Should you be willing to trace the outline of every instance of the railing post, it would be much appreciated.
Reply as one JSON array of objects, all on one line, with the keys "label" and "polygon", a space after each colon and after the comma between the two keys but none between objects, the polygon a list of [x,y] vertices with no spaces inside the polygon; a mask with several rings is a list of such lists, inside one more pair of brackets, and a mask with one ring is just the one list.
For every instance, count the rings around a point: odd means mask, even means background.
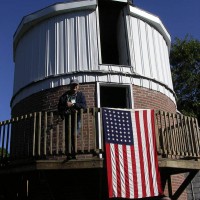
[{"label": "railing post", "polygon": [[54,154],[53,153],[53,118],[54,116],[52,111],[50,114],[50,155]]},{"label": "railing post", "polygon": [[182,124],[181,116],[176,114],[177,123],[177,127],[178,131],[177,133],[180,140],[180,155],[183,156],[184,156],[184,151],[186,147],[185,146],[185,139],[183,135],[183,132],[181,124]]},{"label": "railing post", "polygon": [[171,124],[171,128],[173,136],[171,137],[173,137],[173,141],[174,145],[173,150],[174,156],[179,155],[177,156],[181,155],[179,153],[179,140],[176,128],[175,121],[175,115],[173,112],[171,115],[171,120],[169,121],[173,122]]},{"label": "railing post", "polygon": [[77,152],[77,134],[78,136],[77,129],[77,111],[75,111],[74,124],[73,123],[74,127],[74,133],[72,133],[73,135],[74,142],[73,140],[74,144],[74,148],[73,146],[74,149],[73,150],[76,154]]},{"label": "railing post", "polygon": [[191,137],[190,130],[188,122],[188,117],[184,116],[184,122],[186,130],[186,137],[188,140],[188,146],[189,152],[189,156],[193,156],[194,148],[193,150],[192,138]]},{"label": "railing post", "polygon": [[154,114],[155,127],[156,139],[156,143],[157,151],[160,155],[161,151],[160,147],[159,134],[159,129],[158,125],[159,127],[158,120],[158,115],[156,114],[158,114],[156,110]]},{"label": "railing post", "polygon": [[46,157],[47,140],[47,112],[45,112],[44,115],[44,154]]},{"label": "railing post", "polygon": [[5,130],[4,126],[4,122],[3,121],[1,128],[2,126],[2,130],[0,131],[2,131],[0,135],[1,136],[0,138],[1,140],[0,141],[1,149],[2,147],[1,152],[0,159],[2,160],[0,160],[2,164],[3,160],[3,155],[4,141],[3,143],[4,139],[4,128]]},{"label": "railing post", "polygon": [[66,152],[70,154],[71,152],[71,144],[72,146],[71,141],[71,114],[69,114],[68,119],[68,142],[67,147],[68,145],[68,152]]},{"label": "railing post", "polygon": [[66,152],[65,148],[66,148],[65,140],[66,136],[65,133],[66,135],[66,131],[65,122],[66,124],[65,117],[62,122],[62,128],[63,126],[62,131],[62,153],[65,154]]},{"label": "railing post", "polygon": [[166,136],[165,129],[165,125],[163,128],[163,121],[165,120],[164,117],[164,112],[159,111],[160,117],[160,121],[161,129],[160,127],[161,133],[160,132],[161,139],[162,149],[162,153],[165,155],[167,155],[166,145],[166,141],[165,136],[166,138],[165,134]]},{"label": "railing post", "polygon": [[177,148],[177,144],[176,146],[177,142],[176,137],[175,127],[173,127],[174,123],[174,115],[172,113],[168,113],[169,119],[169,129],[171,144],[172,148],[171,146],[172,155],[175,156],[176,156],[176,152],[178,151]]},{"label": "railing post", "polygon": [[87,132],[88,136],[87,134],[88,138],[87,136],[88,140],[88,152],[90,152],[90,146],[91,148],[90,143],[90,129],[89,116],[89,108],[87,108]]},{"label": "railing post", "polygon": [[34,112],[34,116],[33,121],[34,119],[33,124],[33,148],[32,155],[34,158],[35,154],[35,148],[36,140],[35,142],[36,136],[36,115],[37,117],[36,112]]},{"label": "railing post", "polygon": [[5,127],[6,123],[4,120],[3,125],[3,131],[2,135],[3,133],[2,138],[2,146],[1,157],[3,160],[4,154],[4,148],[5,134],[6,128]]},{"label": "railing post", "polygon": [[83,110],[82,108],[80,112],[81,120],[81,150],[83,154],[84,150],[84,143],[83,130],[84,123],[82,122],[84,122],[83,117]]},{"label": "railing post", "polygon": [[184,137],[184,144],[185,150],[184,155],[186,156],[190,155],[189,154],[188,139],[186,133],[186,129],[184,125],[184,117],[185,116],[181,115],[180,119],[182,134],[183,139]]},{"label": "railing post", "polygon": [[9,119],[7,126],[7,132],[6,145],[6,152],[5,156],[7,159],[8,153],[8,147],[10,136],[10,121]]},{"label": "railing post", "polygon": [[102,151],[104,151],[104,147],[103,134],[103,128],[102,117],[102,113],[100,108],[100,127],[101,127],[99,135],[101,142],[101,147]]},{"label": "railing post", "polygon": [[[168,121],[167,119],[168,113],[166,113],[164,112],[165,127],[166,131],[167,145],[167,149],[168,155],[172,156],[172,152],[170,146],[170,132],[168,127],[170,126],[169,117],[168,116]],[[167,126],[168,124],[169,126]]]},{"label": "railing post", "polygon": [[177,143],[176,152],[179,157],[181,154],[181,147],[182,141],[181,143],[182,138],[180,133],[179,135],[178,122],[178,118],[177,114],[173,114],[173,125],[175,134],[174,138],[175,136],[175,143]]},{"label": "railing post", "polygon": [[198,143],[197,134],[194,124],[196,124],[194,122],[194,118],[190,118],[190,122],[191,126],[190,127],[192,140],[193,140],[194,153],[197,158],[199,155],[198,149],[199,149]]},{"label": "railing post", "polygon": [[38,156],[42,155],[41,154],[41,112],[39,112],[38,125]]},{"label": "railing post", "polygon": [[59,150],[59,125],[57,122],[56,127],[56,153],[58,156]]},{"label": "railing post", "polygon": [[93,114],[92,112],[93,120],[93,125],[94,139],[94,149],[96,153],[97,149],[97,145],[96,144],[97,136],[96,127],[97,129],[96,124],[96,114],[95,110],[97,109],[93,108],[92,110]]}]

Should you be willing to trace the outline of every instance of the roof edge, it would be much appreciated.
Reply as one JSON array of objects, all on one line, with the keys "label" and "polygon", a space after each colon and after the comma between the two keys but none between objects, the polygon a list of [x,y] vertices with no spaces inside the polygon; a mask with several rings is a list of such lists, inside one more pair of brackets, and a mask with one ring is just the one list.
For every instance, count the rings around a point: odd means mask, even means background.
[{"label": "roof edge", "polygon": [[130,15],[134,16],[143,20],[154,26],[162,35],[164,38],[167,44],[168,48],[169,52],[170,51],[171,45],[171,37],[170,35],[163,24],[158,16],[154,15],[143,10],[136,7],[134,7],[130,5],[129,4],[129,9]]},{"label": "roof edge", "polygon": [[84,1],[73,2],[61,3],[55,4],[44,8],[31,14],[24,17],[22,19],[15,33],[14,34],[13,39],[14,49],[15,49],[20,38],[24,33],[34,25],[44,20],[54,16],[69,12],[79,10],[91,9],[93,10],[96,8],[97,4],[97,0],[86,0]]}]

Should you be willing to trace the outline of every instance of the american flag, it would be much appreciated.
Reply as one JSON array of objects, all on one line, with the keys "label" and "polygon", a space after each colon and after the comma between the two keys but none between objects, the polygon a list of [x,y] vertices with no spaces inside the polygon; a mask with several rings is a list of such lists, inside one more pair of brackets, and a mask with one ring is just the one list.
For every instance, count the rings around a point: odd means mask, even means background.
[{"label": "american flag", "polygon": [[106,152],[107,172],[108,182],[109,198],[126,198],[133,199],[140,198],[157,196],[162,194],[162,191],[158,166],[156,147],[155,133],[154,114],[154,110],[138,110],[120,109],[102,108],[103,127],[104,129]]}]

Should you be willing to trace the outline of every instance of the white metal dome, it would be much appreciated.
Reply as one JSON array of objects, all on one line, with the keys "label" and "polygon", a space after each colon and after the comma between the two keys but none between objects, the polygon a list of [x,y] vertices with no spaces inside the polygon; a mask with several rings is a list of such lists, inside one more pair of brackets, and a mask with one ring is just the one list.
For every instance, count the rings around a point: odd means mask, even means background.
[{"label": "white metal dome", "polygon": [[[105,62],[104,53],[111,53],[105,42],[103,49],[102,33],[108,34],[109,32],[105,24],[109,22],[101,20],[101,7],[96,0],[76,1],[55,4],[24,17],[21,22],[14,36],[14,60],[15,64],[14,85],[13,97],[11,103],[12,108],[18,102],[30,95],[39,91],[59,86],[69,84],[70,76],[76,76],[82,83],[89,82],[98,82],[96,81],[119,83],[129,83],[137,85],[161,92],[165,94],[175,102],[169,61],[170,37],[167,31],[158,17],[131,5],[127,1],[119,0],[116,4],[121,6],[115,7],[120,11],[114,16],[118,15],[111,27],[116,26],[118,31],[112,33],[116,34],[117,41],[115,45],[117,49],[117,59],[116,63]],[[114,15],[113,10],[107,7],[107,17]],[[115,50],[113,46],[111,50]]]}]

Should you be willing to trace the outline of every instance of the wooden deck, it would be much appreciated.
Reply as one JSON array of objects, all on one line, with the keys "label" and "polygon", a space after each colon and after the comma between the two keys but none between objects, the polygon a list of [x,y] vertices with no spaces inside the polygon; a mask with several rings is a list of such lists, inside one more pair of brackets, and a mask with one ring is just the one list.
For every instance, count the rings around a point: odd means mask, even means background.
[{"label": "wooden deck", "polygon": [[[105,165],[104,158],[93,157],[91,158],[79,158],[70,160],[66,160],[63,156],[63,159],[55,160],[57,159],[51,160],[23,160],[15,162],[7,163],[6,165],[2,166],[0,170],[0,174],[9,173],[14,173],[27,171],[40,170],[57,170],[78,169],[97,168],[101,168],[105,167]],[[159,158],[158,160],[160,169],[161,168],[166,168],[170,169],[172,175],[173,174],[189,172],[192,170],[199,170],[200,168],[200,162],[198,162],[194,160],[175,160],[163,158]]]},{"label": "wooden deck", "polygon": [[[55,111],[33,113],[8,120],[0,122],[0,175],[4,176],[13,174],[31,173],[43,171],[80,169],[105,169],[104,152],[104,144],[102,130],[100,109],[94,108],[89,108],[81,113],[81,121],[82,125],[79,137],[72,137],[72,135],[76,135],[76,131],[72,133],[72,126],[74,123],[74,130],[77,130],[77,112],[73,124],[71,116],[69,116],[68,121],[62,120]],[[198,172],[200,169],[200,134],[197,119],[177,114],[164,112],[159,110],[155,112],[156,142],[159,166],[164,189],[166,186],[170,197],[174,200],[178,198]],[[188,174],[183,182],[174,194],[172,192],[171,175],[186,173]],[[66,152],[75,154],[76,159],[66,160]],[[65,127],[68,127],[67,131],[68,138],[66,138]],[[71,147],[74,142],[74,149]]]}]

